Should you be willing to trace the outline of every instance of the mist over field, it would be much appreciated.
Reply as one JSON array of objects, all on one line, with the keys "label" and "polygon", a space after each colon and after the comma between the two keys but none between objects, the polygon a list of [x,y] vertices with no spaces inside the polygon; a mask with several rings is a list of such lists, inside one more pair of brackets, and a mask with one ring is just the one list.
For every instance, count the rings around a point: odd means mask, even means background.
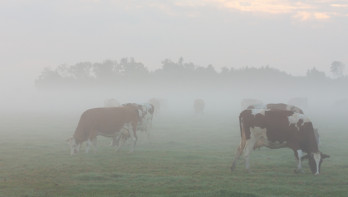
[{"label": "mist over field", "polygon": [[[193,63],[187,63],[181,58],[177,61],[167,60],[162,62],[162,68],[150,72],[145,65],[132,59],[125,58],[119,61],[106,61],[98,63],[80,63],[43,70],[32,84],[34,88],[24,89],[13,89],[11,94],[6,94],[2,103],[0,134],[1,153],[0,164],[0,188],[6,196],[108,196],[112,195],[121,196],[133,194],[137,196],[234,196],[266,196],[271,195],[284,196],[293,195],[324,196],[329,195],[346,196],[347,190],[339,185],[331,186],[327,181],[346,184],[347,160],[343,156],[346,152],[346,138],[348,98],[347,90],[348,78],[343,75],[335,78],[329,77],[314,68],[308,71],[305,76],[293,76],[282,71],[271,67],[215,70],[213,66],[198,66]],[[289,149],[275,150],[264,148],[251,154],[251,168],[254,173],[246,173],[241,159],[235,172],[231,173],[229,168],[240,140],[240,134],[238,117],[243,108],[241,103],[245,99],[256,99],[264,103],[287,103],[300,107],[319,131],[320,139],[320,150],[332,156],[323,163],[320,177],[314,180],[306,163],[303,164],[304,174],[294,174],[295,160]],[[80,152],[72,157],[66,140],[73,135],[81,114],[87,109],[105,106],[105,102],[110,99],[114,99],[120,104],[133,102],[138,103],[146,103],[153,99],[159,100],[160,108],[154,115],[149,137],[142,131],[137,132],[138,138],[134,153],[129,153],[132,145],[129,141],[116,152],[114,147],[110,147],[111,138],[97,136],[97,151],[86,152],[86,141],[82,146]],[[204,113],[195,114],[194,103],[195,99],[202,99],[205,104]],[[250,183],[256,185],[252,191],[247,187]],[[269,184],[263,180],[275,177]],[[283,187],[273,185],[283,181]],[[300,178],[305,184],[297,186]],[[319,184],[322,191],[315,190]],[[253,181],[248,180],[254,175]],[[295,184],[298,188],[294,192]]]}]

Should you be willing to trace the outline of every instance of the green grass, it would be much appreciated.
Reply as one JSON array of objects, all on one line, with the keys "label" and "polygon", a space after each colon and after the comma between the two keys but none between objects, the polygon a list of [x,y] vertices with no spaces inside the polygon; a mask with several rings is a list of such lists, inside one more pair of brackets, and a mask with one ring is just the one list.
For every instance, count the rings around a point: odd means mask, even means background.
[{"label": "green grass", "polygon": [[147,142],[144,136],[140,134],[135,153],[128,153],[129,148],[126,144],[119,152],[115,152],[109,145],[111,138],[98,137],[98,152],[85,154],[83,150],[75,156],[70,156],[68,146],[64,140],[72,135],[79,117],[74,115],[40,114],[26,116],[23,114],[19,116],[1,116],[3,123],[0,128],[0,196],[8,197],[15,196],[23,197],[58,196],[151,196],[159,197],[166,196],[196,197],[225,196],[250,197],[275,196],[348,196],[348,172],[347,141],[348,135],[345,124],[334,124],[330,122],[318,121],[321,135],[320,150],[332,156],[322,164],[322,172],[320,176],[313,176],[310,172],[308,164],[304,163],[304,174],[295,174],[296,163],[292,151],[288,149],[271,150],[266,148],[254,151],[251,156],[251,173],[245,172],[243,158],[239,162],[235,171],[231,173],[229,169],[236,149],[239,143],[239,127],[236,120],[236,114],[207,114],[203,117],[191,117],[187,115],[170,115],[163,117],[158,117],[154,122],[151,143]]}]

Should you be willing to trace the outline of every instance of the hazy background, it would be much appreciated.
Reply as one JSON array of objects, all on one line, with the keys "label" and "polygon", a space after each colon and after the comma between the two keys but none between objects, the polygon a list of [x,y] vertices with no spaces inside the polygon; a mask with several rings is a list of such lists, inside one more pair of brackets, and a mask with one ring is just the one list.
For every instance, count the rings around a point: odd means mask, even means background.
[{"label": "hazy background", "polygon": [[[1,104],[3,108],[26,108],[36,102],[41,106],[44,102],[56,99],[59,104],[68,93],[50,92],[51,97],[36,88],[35,83],[46,67],[54,69],[61,65],[71,66],[83,62],[100,63],[106,60],[120,61],[123,57],[133,57],[150,71],[155,71],[162,68],[162,62],[167,58],[175,62],[182,56],[186,62],[193,62],[195,66],[206,67],[211,64],[218,73],[222,68],[271,67],[295,76],[306,76],[307,71],[314,67],[329,78],[334,77],[330,71],[330,65],[334,60],[347,64],[348,4],[344,1],[335,0],[307,1],[265,0],[234,1],[224,0],[179,0],[175,1],[159,0],[137,1],[102,0],[54,0],[50,1],[36,0],[5,0],[0,2],[0,55],[0,87],[3,95]],[[223,97],[211,87],[203,93],[194,94],[194,89],[190,89],[191,94],[178,91],[161,95],[155,92],[149,92],[140,99],[130,92],[127,99],[114,93],[99,95],[100,103],[107,97],[122,97],[121,102],[131,100],[145,101],[152,97],[173,97],[182,98],[181,94],[186,96],[189,104],[194,97]],[[243,94],[236,92],[225,99],[238,98],[254,97],[258,94]],[[273,99],[279,101],[287,101],[288,97],[309,95],[281,95],[281,99]],[[74,101],[70,100],[72,105],[84,101],[80,98]],[[233,92],[235,85],[228,85],[228,91]],[[329,97],[335,93],[325,93],[321,94]],[[95,106],[97,101],[93,103],[85,106]],[[86,99],[93,96],[82,96]]]}]

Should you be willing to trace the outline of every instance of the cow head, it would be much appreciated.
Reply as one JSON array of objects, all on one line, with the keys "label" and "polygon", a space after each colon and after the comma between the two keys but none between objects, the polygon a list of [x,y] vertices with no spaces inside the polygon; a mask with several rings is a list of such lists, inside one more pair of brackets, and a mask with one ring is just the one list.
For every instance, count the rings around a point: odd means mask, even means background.
[{"label": "cow head", "polygon": [[80,144],[77,144],[75,139],[76,138],[72,137],[66,140],[70,147],[70,151],[71,155],[73,155],[79,152],[80,146]]},{"label": "cow head", "polygon": [[314,175],[319,175],[321,169],[321,165],[323,161],[323,159],[330,157],[329,155],[321,153],[322,152],[319,152],[315,153],[310,153],[302,157],[302,159],[308,159],[309,161],[309,165],[311,170]]}]

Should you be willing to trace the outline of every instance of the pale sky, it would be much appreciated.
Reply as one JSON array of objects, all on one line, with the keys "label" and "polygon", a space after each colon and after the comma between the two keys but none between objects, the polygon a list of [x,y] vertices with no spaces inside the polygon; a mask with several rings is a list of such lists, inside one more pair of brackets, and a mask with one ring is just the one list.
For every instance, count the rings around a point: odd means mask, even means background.
[{"label": "pale sky", "polygon": [[244,0],[240,1],[230,0],[0,0],[0,64],[0,78],[5,79],[16,79],[21,78],[30,84],[38,76],[44,67],[54,68],[62,64],[71,65],[82,61],[99,62],[107,59],[116,60],[125,57],[133,57],[150,69],[160,68],[162,60],[169,58],[175,61],[181,57],[186,61],[202,66],[212,64],[215,68],[230,67],[240,68],[247,66],[251,67],[270,66],[287,72],[294,75],[304,75],[308,69],[315,67],[320,70],[328,73],[330,63],[336,60],[348,64],[348,0]]}]

